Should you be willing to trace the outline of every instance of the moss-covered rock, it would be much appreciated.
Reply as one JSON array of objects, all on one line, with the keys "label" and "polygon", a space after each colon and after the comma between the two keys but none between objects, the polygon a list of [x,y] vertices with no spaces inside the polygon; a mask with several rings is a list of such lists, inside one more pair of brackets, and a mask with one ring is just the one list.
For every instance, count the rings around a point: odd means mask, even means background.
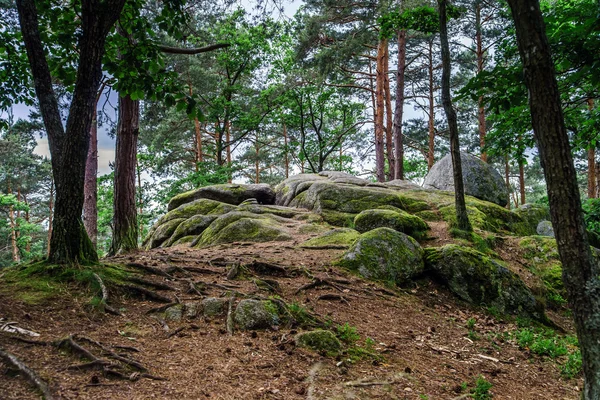
[{"label": "moss-covered rock", "polygon": [[354,225],[356,230],[362,233],[381,227],[386,227],[416,237],[421,237],[425,231],[429,229],[427,223],[417,216],[409,214],[403,210],[397,209],[396,211],[384,209],[375,209],[373,210],[367,210],[363,211],[356,216],[354,220]]},{"label": "moss-covered rock", "polygon": [[365,278],[397,283],[403,285],[424,271],[423,251],[419,244],[411,237],[403,233],[387,228],[378,228],[362,234],[336,264],[353,271],[356,271]]},{"label": "moss-covered rock", "polygon": [[499,262],[471,248],[451,244],[440,248],[425,248],[425,263],[428,271],[447,286],[458,297],[472,304],[494,307],[501,312],[523,314],[541,320],[545,319],[542,305],[538,302],[519,276],[509,270]]},{"label": "moss-covered rock", "polygon": [[274,204],[275,198],[275,193],[269,185],[265,184],[251,184],[247,185],[235,184],[222,184],[218,185],[209,186],[179,194],[171,199],[168,206],[169,211],[177,208],[183,204],[192,202],[198,199],[208,199],[220,202],[234,205],[238,205],[245,200],[253,198],[262,204]]},{"label": "moss-covered rock", "polygon": [[294,339],[296,344],[296,346],[306,348],[321,353],[323,352],[329,355],[334,355],[338,354],[342,347],[341,343],[337,337],[331,331],[325,330],[312,330],[314,331],[302,332],[297,334]]},{"label": "moss-covered rock", "polygon": [[[521,236],[528,235],[530,231],[528,226],[521,216],[495,204],[470,197],[466,198],[467,212],[472,226],[479,229],[494,232],[506,232]],[[441,206],[439,210],[444,220],[452,227],[456,226],[456,211],[454,203],[449,205]]]},{"label": "moss-covered rock", "polygon": [[217,217],[217,215],[194,215],[183,222],[179,225],[168,240],[163,245],[167,247],[173,245],[177,241],[182,238],[186,236],[196,236],[201,234]]},{"label": "moss-covered rock", "polygon": [[416,212],[414,215],[420,218],[425,221],[436,222],[436,221],[440,221],[443,217],[438,213],[434,211],[424,210],[425,211]]},{"label": "moss-covered rock", "polygon": [[227,299],[219,298],[209,297],[202,300],[203,315],[207,317],[211,317],[224,315],[226,310],[227,303]]},{"label": "moss-covered rock", "polygon": [[234,320],[239,329],[248,330],[265,329],[279,324],[280,320],[277,304],[276,306],[273,302],[267,300],[265,301],[250,299],[244,299],[239,302],[234,313]]},{"label": "moss-covered rock", "polygon": [[538,224],[542,221],[550,221],[549,207],[537,204],[524,204],[515,209],[512,210],[512,212],[518,215],[524,222],[526,227],[523,231],[524,234],[529,235],[535,235]]},{"label": "moss-covered rock", "polygon": [[308,223],[300,226],[298,230],[300,234],[321,234],[329,231],[333,228],[327,224],[315,223]]},{"label": "moss-covered rock", "polygon": [[197,244],[198,247],[202,247],[216,244],[238,242],[256,242],[283,241],[292,240],[292,238],[284,227],[273,217],[266,215],[258,215],[245,212],[238,212],[236,211],[220,216],[202,233]]},{"label": "moss-covered rock", "polygon": [[349,248],[360,235],[358,231],[348,228],[340,228],[331,230],[318,237],[310,239],[301,244],[300,247],[315,249],[327,249],[336,248],[345,249]]},{"label": "moss-covered rock", "polygon": [[180,224],[186,220],[183,218],[176,218],[168,221],[160,225],[148,236],[144,242],[144,249],[149,250],[158,247],[163,244],[166,240],[170,238]]}]

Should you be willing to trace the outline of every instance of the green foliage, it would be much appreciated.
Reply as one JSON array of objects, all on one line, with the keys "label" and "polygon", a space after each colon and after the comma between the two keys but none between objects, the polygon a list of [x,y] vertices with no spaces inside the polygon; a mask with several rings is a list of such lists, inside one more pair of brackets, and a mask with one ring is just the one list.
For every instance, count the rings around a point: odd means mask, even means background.
[{"label": "green foliage", "polygon": [[482,376],[480,375],[475,382],[475,387],[471,391],[473,399],[478,400],[487,400],[492,399],[492,395],[489,392],[493,385],[489,382]]},{"label": "green foliage", "polygon": [[344,344],[349,345],[354,345],[359,339],[360,341],[360,336],[357,332],[356,327],[352,326],[347,323],[343,325],[339,325],[336,330],[336,335]]},{"label": "green foliage", "polygon": [[578,349],[569,354],[567,361],[564,365],[561,366],[561,373],[565,378],[572,379],[581,376],[582,372],[582,360],[581,353]]}]

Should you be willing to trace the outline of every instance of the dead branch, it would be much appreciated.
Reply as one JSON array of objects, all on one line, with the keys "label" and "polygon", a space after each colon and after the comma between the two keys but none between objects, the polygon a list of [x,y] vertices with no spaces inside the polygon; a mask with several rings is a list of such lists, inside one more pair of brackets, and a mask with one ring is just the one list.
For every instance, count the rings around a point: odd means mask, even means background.
[{"label": "dead branch", "polygon": [[0,358],[6,363],[12,366],[17,369],[26,376],[27,380],[29,380],[43,395],[46,400],[51,400],[55,398],[49,388],[48,384],[42,379],[31,369],[26,365],[18,358],[14,355],[0,348]]},{"label": "dead branch", "polygon": [[167,338],[171,338],[171,337],[176,335],[186,329],[186,327],[180,327],[178,328],[172,332],[170,332],[167,336]]},{"label": "dead branch", "polygon": [[233,308],[233,304],[235,300],[235,296],[231,296],[229,300],[228,307],[228,311],[226,321],[226,328],[229,335],[232,336],[234,332]]},{"label": "dead branch", "polygon": [[83,340],[95,345],[103,351],[108,354],[108,356],[125,364],[141,371],[146,372],[147,368],[140,363],[134,360],[119,355],[102,344],[90,338],[84,336],[78,335],[76,338],[80,340]]}]

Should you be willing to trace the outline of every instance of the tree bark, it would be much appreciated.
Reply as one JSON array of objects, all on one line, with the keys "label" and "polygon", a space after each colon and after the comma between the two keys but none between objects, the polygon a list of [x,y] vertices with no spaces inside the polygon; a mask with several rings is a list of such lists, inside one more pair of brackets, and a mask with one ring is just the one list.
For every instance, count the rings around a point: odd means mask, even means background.
[{"label": "tree bark", "polygon": [[137,145],[139,130],[139,101],[133,99],[128,95],[119,99],[119,108],[115,162],[114,195],[114,211],[113,220],[114,224],[110,254],[113,255],[127,253],[138,248],[138,233],[136,199],[136,183]]},{"label": "tree bark", "polygon": [[97,185],[98,163],[97,128],[97,123],[96,112],[94,112],[90,134],[90,143],[86,163],[85,171],[84,194],[83,221],[85,229],[94,247],[97,248],[97,219],[98,215],[97,202]]},{"label": "tree bark", "polygon": [[439,7],[440,29],[440,36],[442,59],[442,101],[448,122],[450,137],[451,156],[453,167],[453,173],[455,192],[455,202],[457,223],[457,227],[464,231],[472,231],[472,227],[468,218],[464,194],[464,189],[458,132],[457,117],[452,105],[450,90],[450,81],[451,67],[447,28],[447,17],[446,12],[447,0],[438,0]]},{"label": "tree bark", "polygon": [[509,158],[508,154],[506,155],[505,156],[505,180],[506,186],[509,196],[509,200],[507,203],[506,208],[509,209],[511,208],[510,204],[510,169]]},{"label": "tree bark", "polygon": [[[477,0],[475,13],[476,21],[476,45],[477,67],[477,74],[481,73],[483,70],[484,55],[482,39],[481,22],[481,3]],[[487,163],[487,154],[484,150],[485,145],[486,127],[485,110],[483,96],[479,96],[478,101],[478,127],[480,142],[481,156],[481,160]]]},{"label": "tree bark", "polygon": [[385,164],[384,141],[384,68],[385,48],[388,42],[384,39],[380,39],[377,53],[376,76],[376,83],[375,96],[376,100],[375,115],[375,141],[376,177],[378,182],[385,182]]},{"label": "tree bark", "polygon": [[386,126],[385,130],[386,134],[386,149],[388,165],[387,178],[391,180],[395,179],[395,164],[393,144],[393,117],[390,86],[389,73],[389,44],[387,40],[384,51],[383,69],[384,85],[385,100],[386,122]]},{"label": "tree bark", "polygon": [[82,27],[78,44],[79,56],[76,80],[68,117],[65,129],[63,127],[57,99],[52,86],[52,80],[38,26],[39,25],[35,0],[16,0],[22,34],[32,72],[35,89],[47,134],[52,161],[52,167],[56,190],[55,213],[48,262],[60,264],[71,264],[93,262],[97,262],[97,254],[84,229],[81,216],[83,211],[85,167],[89,143],[89,136],[96,97],[102,74],[102,59],[107,35],[121,13],[125,0],[82,0],[80,15]]},{"label": "tree bark", "polygon": [[[596,162],[595,160],[596,146],[590,143],[590,147],[588,150],[588,198],[595,198],[597,189],[596,188]],[[590,98],[588,101],[588,110],[591,112],[594,106],[594,99]]]},{"label": "tree bark", "polygon": [[568,137],[563,116],[559,92],[542,14],[538,0],[508,0],[515,24],[518,48],[523,65],[524,79],[529,92],[529,103],[531,111],[533,131],[538,147],[546,181],[552,222],[562,263],[564,285],[567,290],[569,304],[574,315],[576,329],[582,356],[584,383],[583,397],[587,400],[600,399],[600,292],[599,267],[594,261],[589,244],[581,207],[581,201]]},{"label": "tree bark", "polygon": [[49,190],[48,214],[48,221],[47,244],[47,258],[50,254],[50,246],[52,234],[53,220],[54,198],[55,190],[54,181],[52,177],[51,180]]},{"label": "tree bark", "polygon": [[226,157],[228,170],[227,175],[228,173],[228,183],[232,184],[232,177],[231,168],[232,164],[231,151],[231,140],[230,136],[231,122],[228,122],[226,126],[225,125],[226,135]]},{"label": "tree bark", "polygon": [[394,171],[395,179],[404,179],[403,159],[404,153],[402,131],[405,84],[406,52],[406,31],[401,29],[398,33],[398,49],[396,98],[394,118],[394,140],[395,162]]},{"label": "tree bark", "polygon": [[526,203],[525,183],[524,172],[524,162],[521,160],[519,160],[519,178],[520,198],[520,204],[522,205]]},{"label": "tree bark", "polygon": [[434,91],[434,77],[433,72],[434,68],[433,63],[433,43],[432,39],[429,43],[428,64],[429,92],[429,99],[428,97],[429,104],[428,127],[428,157],[427,161],[428,165],[428,171],[431,169],[434,163],[435,130],[435,114]]},{"label": "tree bark", "polygon": [[289,161],[288,146],[288,142],[287,127],[285,121],[283,124],[284,148],[284,152],[285,172],[285,179],[289,178]]},{"label": "tree bark", "polygon": [[[20,263],[20,254],[17,243],[17,226],[15,218],[14,206],[10,205],[8,213],[11,237],[12,261],[16,263]],[[10,178],[8,180],[8,187],[7,194],[12,194],[12,190]]]}]

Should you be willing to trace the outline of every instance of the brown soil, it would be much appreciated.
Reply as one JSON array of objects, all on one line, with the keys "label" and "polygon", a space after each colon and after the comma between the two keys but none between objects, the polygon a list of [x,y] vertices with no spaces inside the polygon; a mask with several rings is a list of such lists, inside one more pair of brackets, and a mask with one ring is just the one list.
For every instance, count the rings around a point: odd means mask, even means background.
[{"label": "brown soil", "polygon": [[[251,278],[258,277],[277,280],[280,288],[278,295],[288,303],[296,302],[336,325],[347,323],[357,328],[362,344],[367,337],[374,339],[376,352],[384,358],[380,361],[366,358],[352,363],[346,357],[331,358],[295,347],[290,339],[298,329],[287,327],[254,333],[236,331],[231,337],[226,332],[226,317],[168,322],[169,332],[147,311],[161,304],[113,294],[112,304],[124,310],[122,317],[102,314],[89,308],[90,295],[66,294],[43,305],[30,306],[17,301],[7,291],[0,293],[0,316],[41,334],[40,340],[50,341],[76,334],[87,336],[107,346],[134,346],[139,352],[115,350],[142,363],[152,375],[167,379],[162,381],[143,378],[131,381],[106,377],[94,370],[67,370],[68,366],[86,361],[65,350],[23,343],[0,333],[0,348],[16,355],[48,382],[59,398],[72,399],[442,399],[467,398],[461,388],[463,381],[472,389],[479,374],[493,384],[491,391],[496,399],[577,399],[582,383],[580,379],[566,380],[560,376],[559,365],[554,361],[533,355],[500,335],[517,329],[508,319],[498,320],[455,299],[447,290],[428,280],[421,281],[409,288],[398,290],[371,283],[329,265],[340,250],[305,250],[286,243],[249,244],[236,243],[199,250],[184,248],[162,249],[104,261],[108,263],[137,262],[165,270],[171,266],[204,268],[193,273],[172,272],[179,280],[152,275],[144,278],[176,287],[177,291],[159,291],[164,295],[183,302],[202,299],[197,295],[187,293],[187,279],[206,282],[206,294],[217,297],[226,295],[226,289],[209,284],[230,285],[236,292],[266,296],[273,295],[258,288]],[[300,267],[300,273],[288,276],[264,276],[259,271],[231,282],[226,279],[229,262],[249,263],[258,260],[288,267]],[[36,399],[40,397],[21,376],[0,362],[0,399]],[[310,276],[351,281],[333,286],[320,286],[295,294],[298,288],[311,282]],[[433,235],[438,246],[449,240],[443,223],[435,223]],[[519,268],[508,243],[496,250],[514,268]],[[470,340],[466,326],[468,318],[475,318],[479,340]],[[324,294],[338,294],[338,300],[318,300]],[[169,338],[179,327],[184,329]]]}]

